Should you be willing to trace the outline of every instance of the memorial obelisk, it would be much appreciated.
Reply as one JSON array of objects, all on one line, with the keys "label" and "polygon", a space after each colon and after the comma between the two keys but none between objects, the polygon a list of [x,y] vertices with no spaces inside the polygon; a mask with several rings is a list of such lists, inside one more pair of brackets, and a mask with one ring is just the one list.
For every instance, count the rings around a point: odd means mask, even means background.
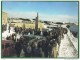
[{"label": "memorial obelisk", "polygon": [[38,12],[37,15],[35,22],[35,29],[38,30],[38,21],[39,17],[38,16]]}]

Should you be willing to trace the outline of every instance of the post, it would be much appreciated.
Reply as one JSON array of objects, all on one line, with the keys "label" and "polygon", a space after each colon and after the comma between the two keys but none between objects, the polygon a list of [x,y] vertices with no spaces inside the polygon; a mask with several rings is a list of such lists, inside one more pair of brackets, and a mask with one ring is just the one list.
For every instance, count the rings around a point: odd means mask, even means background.
[{"label": "post", "polygon": [[61,28],[61,24],[60,27],[60,41],[61,39],[61,33],[62,35]]}]

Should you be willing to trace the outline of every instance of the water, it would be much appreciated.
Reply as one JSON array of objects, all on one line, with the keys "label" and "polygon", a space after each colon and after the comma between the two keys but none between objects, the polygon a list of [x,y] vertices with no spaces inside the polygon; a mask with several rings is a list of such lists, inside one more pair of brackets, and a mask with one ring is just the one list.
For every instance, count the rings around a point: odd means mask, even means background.
[{"label": "water", "polygon": [[69,29],[70,31],[77,32],[77,39],[78,37],[78,25],[71,25]]},{"label": "water", "polygon": [[78,32],[78,25],[71,25],[69,29],[72,31],[77,32]]}]

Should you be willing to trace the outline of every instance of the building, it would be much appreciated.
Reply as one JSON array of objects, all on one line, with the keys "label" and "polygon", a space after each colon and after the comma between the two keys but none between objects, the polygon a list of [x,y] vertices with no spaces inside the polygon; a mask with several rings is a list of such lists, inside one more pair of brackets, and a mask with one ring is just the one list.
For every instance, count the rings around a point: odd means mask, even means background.
[{"label": "building", "polygon": [[8,16],[6,12],[2,12],[2,26],[4,24],[5,26],[8,22]]},{"label": "building", "polygon": [[[35,29],[35,22],[29,21],[31,22],[27,22],[23,23],[20,22],[10,23],[16,27],[19,26],[17,27],[21,27],[25,26],[25,28],[28,28]],[[38,27],[40,30],[44,29],[44,23],[40,22],[38,22]]]},{"label": "building", "polygon": [[[25,26],[25,28],[30,28],[30,29],[40,29],[42,31],[44,29],[44,22],[38,21],[38,13],[37,13],[37,16],[35,20],[32,20],[32,19],[24,19],[22,18],[22,20],[17,18],[17,19],[16,18],[12,20],[11,18],[12,22],[10,23],[16,27],[18,26],[18,27],[24,27]],[[18,19],[18,20],[17,19]],[[16,20],[17,20],[17,21]],[[23,20],[23,21],[22,21]]]}]

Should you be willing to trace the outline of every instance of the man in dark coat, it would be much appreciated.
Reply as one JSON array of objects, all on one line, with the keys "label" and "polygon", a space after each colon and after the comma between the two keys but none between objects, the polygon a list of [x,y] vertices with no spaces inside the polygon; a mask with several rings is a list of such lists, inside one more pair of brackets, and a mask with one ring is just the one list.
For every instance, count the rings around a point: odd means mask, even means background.
[{"label": "man in dark coat", "polygon": [[22,47],[19,41],[17,41],[15,45],[15,49],[16,51],[17,57],[20,57],[20,52],[21,54]]}]

